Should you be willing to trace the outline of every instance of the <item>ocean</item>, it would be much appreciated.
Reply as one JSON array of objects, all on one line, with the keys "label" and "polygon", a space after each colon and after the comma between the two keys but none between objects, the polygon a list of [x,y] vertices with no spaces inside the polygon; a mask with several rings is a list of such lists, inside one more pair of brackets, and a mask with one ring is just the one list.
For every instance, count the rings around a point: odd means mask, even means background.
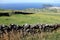
[{"label": "ocean", "polygon": [[[0,8],[3,9],[8,9],[17,10],[21,10],[31,8],[43,8],[43,4],[45,3],[14,3],[12,4],[0,4]],[[60,6],[60,4],[52,4],[50,5],[56,6]]]}]

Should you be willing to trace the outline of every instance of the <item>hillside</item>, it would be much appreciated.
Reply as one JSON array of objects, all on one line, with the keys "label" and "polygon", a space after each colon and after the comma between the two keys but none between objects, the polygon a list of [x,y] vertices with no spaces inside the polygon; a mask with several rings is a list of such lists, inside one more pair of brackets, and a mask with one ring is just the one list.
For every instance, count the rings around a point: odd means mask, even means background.
[{"label": "hillside", "polygon": [[[1,24],[10,25],[10,24],[16,24],[17,26],[19,25],[23,25],[23,24],[31,24],[34,25],[34,24],[37,24],[40,23],[40,24],[60,24],[60,12],[58,12],[54,9],[52,10],[45,8],[44,9],[34,9],[34,8],[31,9],[31,8],[30,9],[25,9],[25,10],[12,10],[11,11],[9,10],[7,11],[7,10],[5,10],[3,11],[2,9],[1,12],[4,13],[7,12],[10,13],[12,11],[12,13],[13,15],[10,16],[0,16],[0,26]],[[32,35],[27,33],[28,35],[27,35],[23,37],[22,33],[20,31],[19,32],[15,30],[11,32],[11,31],[7,33],[3,33],[3,36],[2,37],[0,37],[0,39],[4,39],[5,40],[5,39],[10,39],[12,40],[15,39],[18,40],[21,39],[21,40],[60,40],[60,28],[58,28],[58,29],[52,32],[41,32],[41,33],[37,33]],[[27,14],[25,15],[25,14],[21,14],[21,12],[33,13],[33,14]],[[19,14],[14,14],[14,12],[20,13]],[[38,30],[35,30],[35,31],[38,31]],[[17,25],[17,24],[19,24]],[[10,28],[10,26],[9,27]],[[6,32],[6,30],[5,31]],[[0,32],[1,33],[1,31]],[[12,33],[10,34],[10,33]],[[17,11],[18,11],[18,12]],[[24,32],[25,33],[25,32]],[[9,35],[8,35],[9,34]],[[1,35],[0,36],[1,36]]]}]

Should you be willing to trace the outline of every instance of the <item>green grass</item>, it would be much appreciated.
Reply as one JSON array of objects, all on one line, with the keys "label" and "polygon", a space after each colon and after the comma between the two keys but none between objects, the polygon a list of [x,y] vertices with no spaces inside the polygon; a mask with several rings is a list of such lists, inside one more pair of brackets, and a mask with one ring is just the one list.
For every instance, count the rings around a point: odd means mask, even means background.
[{"label": "green grass", "polygon": [[38,14],[33,14],[27,15],[19,14],[13,15],[9,17],[5,16],[1,16],[0,19],[0,24],[8,24],[12,23],[19,24],[25,24],[26,23],[31,24],[42,23],[46,23],[50,24],[53,23],[51,24],[60,23],[60,14],[56,13],[58,14],[54,13],[56,14],[52,13],[54,14],[49,13],[51,14],[47,13],[36,13]]}]

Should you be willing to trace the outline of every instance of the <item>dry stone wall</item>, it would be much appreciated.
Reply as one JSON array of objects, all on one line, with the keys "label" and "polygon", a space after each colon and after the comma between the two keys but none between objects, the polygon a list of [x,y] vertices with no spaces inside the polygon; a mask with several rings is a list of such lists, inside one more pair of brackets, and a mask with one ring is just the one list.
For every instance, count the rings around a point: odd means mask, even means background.
[{"label": "dry stone wall", "polygon": [[28,35],[29,34],[33,35],[37,33],[41,34],[39,33],[43,32],[52,32],[58,29],[59,27],[60,29],[60,24],[37,24],[33,25],[29,24],[19,25],[13,24],[7,25],[9,26],[2,24],[4,25],[0,25],[0,40],[20,40],[20,38],[22,38]]}]

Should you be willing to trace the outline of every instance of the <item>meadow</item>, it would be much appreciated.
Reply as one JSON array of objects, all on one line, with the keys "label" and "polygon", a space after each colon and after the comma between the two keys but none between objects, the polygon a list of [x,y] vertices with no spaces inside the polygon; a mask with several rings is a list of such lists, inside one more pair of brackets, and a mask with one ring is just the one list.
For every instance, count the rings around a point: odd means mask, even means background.
[{"label": "meadow", "polygon": [[17,14],[10,16],[0,16],[0,24],[10,24],[12,23],[17,24],[21,24],[19,25],[27,23],[30,24],[42,23],[40,24],[44,23],[43,24],[45,23],[50,24],[60,23],[60,13],[50,13],[46,12],[42,12],[40,13],[31,14],[27,15],[29,14],[23,15],[25,14]]},{"label": "meadow", "polygon": [[[52,13],[44,12],[40,12],[42,13],[28,14],[30,15],[26,14],[27,15],[21,14],[17,14],[10,16],[1,16],[0,19],[0,24],[4,24],[8,25],[12,23],[14,24],[18,24],[21,25],[26,23],[31,24],[37,24],[38,23],[45,24],[43,23],[48,24],[53,24],[60,23],[60,13]],[[57,30],[53,32],[48,32],[50,33],[46,32],[47,33],[43,32],[39,34],[38,33],[34,35],[27,36],[23,38],[20,39],[23,40],[60,40],[60,29]]]}]

